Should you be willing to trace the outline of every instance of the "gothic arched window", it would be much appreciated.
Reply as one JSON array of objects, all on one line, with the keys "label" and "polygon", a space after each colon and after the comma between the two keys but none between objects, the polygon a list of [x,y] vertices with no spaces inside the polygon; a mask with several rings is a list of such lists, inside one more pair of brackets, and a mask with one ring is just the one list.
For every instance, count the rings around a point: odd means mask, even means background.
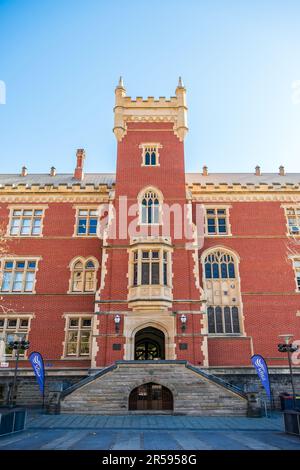
[{"label": "gothic arched window", "polygon": [[240,318],[241,300],[237,259],[236,255],[226,250],[218,249],[212,249],[204,255],[203,259],[204,279],[204,288],[207,296],[208,306],[207,310],[208,330],[208,334],[241,334],[241,329]]},{"label": "gothic arched window", "polygon": [[80,258],[73,261],[71,265],[71,292],[95,292],[96,288],[96,275],[98,267],[98,262],[93,259],[84,259]]},{"label": "gothic arched window", "polygon": [[141,224],[159,224],[160,214],[160,202],[158,194],[153,190],[147,190],[143,195],[141,199]]}]

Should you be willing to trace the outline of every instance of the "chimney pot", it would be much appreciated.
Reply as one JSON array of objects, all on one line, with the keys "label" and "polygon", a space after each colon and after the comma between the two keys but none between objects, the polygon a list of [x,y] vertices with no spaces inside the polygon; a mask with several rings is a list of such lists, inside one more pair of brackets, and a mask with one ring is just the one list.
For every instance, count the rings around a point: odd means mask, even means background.
[{"label": "chimney pot", "polygon": [[283,165],[282,164],[279,168],[279,175],[281,176],[285,176],[285,169]]},{"label": "chimney pot", "polygon": [[50,170],[50,176],[56,176],[56,169],[53,165]]},{"label": "chimney pot", "polygon": [[21,176],[23,177],[27,176],[28,172],[26,166],[23,166],[21,172]]},{"label": "chimney pot", "polygon": [[255,175],[257,176],[261,176],[261,170],[259,165],[258,164],[255,168]]},{"label": "chimney pot", "polygon": [[77,149],[76,156],[76,167],[74,173],[74,179],[79,180],[83,180],[84,174],[83,170],[85,157],[85,153],[84,149]]},{"label": "chimney pot", "polygon": [[204,176],[208,176],[208,168],[205,164],[203,167],[202,175]]}]

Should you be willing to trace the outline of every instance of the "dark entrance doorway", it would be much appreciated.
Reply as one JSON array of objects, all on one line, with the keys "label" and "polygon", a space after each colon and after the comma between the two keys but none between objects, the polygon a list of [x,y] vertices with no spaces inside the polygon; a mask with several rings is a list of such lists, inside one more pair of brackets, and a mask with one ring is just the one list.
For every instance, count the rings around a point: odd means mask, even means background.
[{"label": "dark entrance doorway", "polygon": [[133,411],[160,410],[173,410],[173,396],[171,391],[167,388],[159,384],[152,383],[148,383],[135,388],[131,391],[129,398],[129,410]]},{"label": "dark entrance doorway", "polygon": [[155,328],[147,327],[137,332],[135,336],[135,360],[161,360],[165,359],[165,336],[163,332]]}]

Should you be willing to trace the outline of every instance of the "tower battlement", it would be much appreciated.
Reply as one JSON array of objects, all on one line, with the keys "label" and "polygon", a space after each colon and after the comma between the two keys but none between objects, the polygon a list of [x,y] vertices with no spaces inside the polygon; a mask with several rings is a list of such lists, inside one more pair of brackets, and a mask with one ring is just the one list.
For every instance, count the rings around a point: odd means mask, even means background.
[{"label": "tower battlement", "polygon": [[155,98],[151,96],[146,99],[142,97],[136,97],[134,100],[131,96],[126,96],[126,90],[124,86],[122,78],[120,78],[119,83],[115,90],[114,125],[113,131],[118,141],[121,141],[127,131],[127,122],[169,122],[173,123],[174,132],[181,141],[183,141],[188,130],[187,121],[186,90],[182,83],[181,78],[175,91],[175,96],[169,98],[163,97]]}]

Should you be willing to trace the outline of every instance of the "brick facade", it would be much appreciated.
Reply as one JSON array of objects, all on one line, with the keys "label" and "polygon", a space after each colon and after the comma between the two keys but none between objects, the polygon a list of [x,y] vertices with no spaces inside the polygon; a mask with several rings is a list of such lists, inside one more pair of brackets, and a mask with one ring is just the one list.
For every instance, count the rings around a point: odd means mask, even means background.
[{"label": "brick facade", "polygon": [[[170,359],[185,359],[195,365],[218,368],[251,367],[250,356],[255,353],[263,354],[270,366],[286,369],[287,359],[277,351],[278,335],[287,332],[299,337],[300,292],[296,290],[295,273],[291,256],[300,253],[298,240],[287,235],[287,222],[283,205],[290,204],[294,206],[300,195],[298,175],[286,176],[277,184],[278,175],[259,176],[249,175],[249,182],[243,174],[240,181],[226,182],[226,175],[198,175],[186,174],[184,160],[184,137],[186,130],[183,114],[185,107],[181,100],[186,90],[180,86],[176,90],[177,99],[136,101],[124,96],[123,85],[116,89],[115,132],[118,141],[116,175],[83,175],[84,152],[80,149],[74,176],[68,175],[66,181],[59,175],[15,176],[14,183],[3,175],[1,180],[0,207],[2,258],[33,257],[39,259],[34,293],[1,293],[2,318],[31,315],[29,336],[30,350],[38,350],[44,355],[48,376],[62,375],[76,381],[79,371],[105,367],[120,359],[134,359],[134,338],[129,336],[147,326],[163,330]],[[114,208],[118,232],[119,226],[120,198],[126,196],[128,205],[136,203],[140,192],[149,187],[159,190],[165,204],[183,207],[192,204],[193,222],[196,223],[196,205],[229,206],[230,235],[224,236],[205,236],[203,245],[196,250],[187,248],[188,238],[184,235],[170,240],[172,293],[170,297],[156,300],[157,306],[146,296],[138,300],[143,303],[141,308],[134,308],[130,302],[130,253],[133,249],[133,241],[129,235],[125,237],[109,237],[103,240],[96,236],[76,236],[76,207],[93,208],[107,203]],[[201,254],[215,247],[233,253],[237,262],[236,272],[240,288],[240,307],[241,335],[216,335],[208,334],[204,300],[206,296]],[[93,320],[90,355],[74,357],[65,354],[66,328],[66,315],[90,314]],[[10,237],[8,231],[11,207],[31,207],[35,205],[46,205],[41,237]],[[70,263],[77,257],[98,259],[97,288],[95,292],[83,293],[70,292]],[[142,164],[141,143],[159,143],[159,166],[146,166]],[[9,359],[9,369],[0,369],[0,376],[7,376],[13,369],[15,361]],[[128,120],[118,117],[118,107],[128,111]],[[158,247],[163,247],[161,225],[157,233]],[[20,367],[29,372],[29,361],[21,358]],[[150,239],[144,236],[138,241],[144,248]],[[121,316],[117,332],[115,321],[116,315]],[[134,220],[136,214],[128,216],[127,223]],[[186,323],[183,329],[181,315],[185,315]],[[174,230],[174,220],[171,221],[171,234]],[[140,112],[139,117],[134,120],[135,112]],[[125,100],[121,107],[119,99]]]}]

